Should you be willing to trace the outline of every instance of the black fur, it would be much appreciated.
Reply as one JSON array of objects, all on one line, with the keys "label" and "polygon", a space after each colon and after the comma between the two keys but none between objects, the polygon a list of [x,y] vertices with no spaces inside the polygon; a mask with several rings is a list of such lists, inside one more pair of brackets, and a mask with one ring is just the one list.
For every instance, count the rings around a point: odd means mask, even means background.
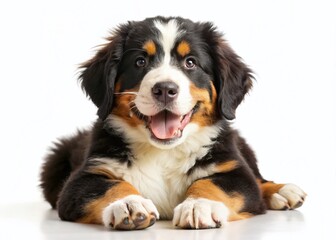
[{"label": "black fur", "polygon": [[122,57],[123,53],[123,45],[126,38],[131,28],[131,24],[130,23],[121,26],[113,35],[112,37],[108,38],[109,43],[97,53],[95,57],[82,65],[83,70],[80,76],[81,81],[83,90],[84,90],[98,108],[97,114],[101,119],[105,119],[111,111],[113,104],[113,99],[114,87],[117,74],[118,70],[118,65]]},{"label": "black fur", "polygon": [[129,148],[128,149],[128,144],[118,132],[114,129],[100,120],[98,120],[93,129],[92,143],[89,152],[88,156],[91,158],[99,157],[101,158],[105,157],[108,158],[112,158],[124,163],[124,162],[128,162],[131,156],[131,152]]},{"label": "black fur", "polygon": [[221,116],[229,120],[233,120],[235,117],[235,111],[236,109],[252,86],[253,77],[252,72],[242,61],[229,46],[222,37],[211,24],[205,22],[204,34],[210,47],[209,51],[212,57],[214,65],[213,70],[215,75],[215,79],[214,83],[218,93],[218,109]]},{"label": "black fur", "polygon": [[85,205],[90,202],[94,199],[104,195],[106,191],[114,185],[118,183],[118,181],[112,181],[103,176],[91,174],[84,171],[79,171],[78,174],[74,174],[67,182],[63,189],[65,189],[61,192],[60,197],[59,204],[57,205],[59,216],[62,220],[71,221],[75,221],[81,218],[86,214],[84,208]]},{"label": "black fur", "polygon": [[42,168],[41,179],[41,186],[43,190],[43,194],[48,202],[50,203],[53,208],[56,208],[56,204],[59,194],[63,187],[65,180],[69,177],[71,173],[80,168],[84,161],[83,161],[86,157],[88,147],[90,143],[91,133],[90,131],[78,131],[77,134],[70,138],[64,138],[55,144],[55,146],[51,149],[51,153],[46,157],[47,160],[44,164]]}]

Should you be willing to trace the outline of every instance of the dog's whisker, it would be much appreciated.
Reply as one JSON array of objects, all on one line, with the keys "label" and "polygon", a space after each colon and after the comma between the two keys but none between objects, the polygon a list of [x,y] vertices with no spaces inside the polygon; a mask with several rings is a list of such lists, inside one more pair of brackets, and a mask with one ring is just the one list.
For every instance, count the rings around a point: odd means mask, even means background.
[{"label": "dog's whisker", "polygon": [[138,118],[141,120],[146,120],[146,116],[144,115],[140,112],[139,111],[135,104],[135,101],[133,100],[128,103],[128,104],[130,108],[130,111],[129,116],[132,117],[133,115],[133,114]]},{"label": "dog's whisker", "polygon": [[138,95],[138,92],[115,92],[114,95]]}]

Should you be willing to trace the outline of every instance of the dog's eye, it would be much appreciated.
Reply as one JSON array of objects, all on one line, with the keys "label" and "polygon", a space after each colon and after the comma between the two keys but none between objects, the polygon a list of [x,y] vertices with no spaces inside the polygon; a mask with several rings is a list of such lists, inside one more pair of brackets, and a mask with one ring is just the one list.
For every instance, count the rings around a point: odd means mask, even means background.
[{"label": "dog's eye", "polygon": [[138,57],[135,62],[135,65],[140,68],[142,68],[146,66],[147,64],[147,62],[145,58],[143,57]]},{"label": "dog's eye", "polygon": [[194,69],[196,66],[196,60],[192,57],[187,57],[184,62],[184,67],[187,69]]}]

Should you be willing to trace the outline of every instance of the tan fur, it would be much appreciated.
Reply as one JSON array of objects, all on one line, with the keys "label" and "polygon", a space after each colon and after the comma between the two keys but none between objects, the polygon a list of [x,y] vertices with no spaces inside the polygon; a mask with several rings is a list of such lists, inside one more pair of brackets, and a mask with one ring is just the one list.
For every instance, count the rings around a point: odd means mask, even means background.
[{"label": "tan fur", "polygon": [[156,53],[157,52],[155,42],[154,44],[153,40],[148,40],[148,42],[147,40],[143,46],[143,49],[146,51],[149,56],[155,55]]},{"label": "tan fur", "polygon": [[181,41],[177,47],[177,50],[178,54],[182,57],[184,57],[190,53],[191,49],[190,50],[190,45],[189,43],[185,41]]},{"label": "tan fur", "polygon": [[217,118],[215,108],[216,110],[216,102],[217,94],[215,88],[211,82],[212,99],[210,99],[210,97],[209,93],[207,89],[202,89],[198,88],[193,84],[191,84],[190,88],[191,96],[192,94],[194,100],[198,102],[200,102],[200,108],[192,117],[191,122],[195,122],[196,123],[200,126],[208,126],[214,124]]},{"label": "tan fur", "polygon": [[225,161],[227,162],[217,164],[216,166],[216,170],[219,172],[229,172],[233,170],[238,167],[238,162],[235,160],[231,160],[229,161]]}]

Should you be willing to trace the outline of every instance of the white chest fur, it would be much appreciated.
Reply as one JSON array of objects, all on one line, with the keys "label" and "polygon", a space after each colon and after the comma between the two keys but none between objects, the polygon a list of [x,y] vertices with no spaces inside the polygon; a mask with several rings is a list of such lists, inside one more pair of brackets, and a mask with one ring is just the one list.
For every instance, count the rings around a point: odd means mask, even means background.
[{"label": "white chest fur", "polygon": [[200,130],[197,134],[193,134],[186,139],[182,144],[172,149],[159,149],[148,143],[135,143],[131,144],[132,156],[130,167],[125,163],[121,164],[120,162],[105,158],[93,159],[103,164],[102,166],[112,173],[116,177],[124,179],[130,183],[141,193],[143,197],[151,199],[159,211],[161,219],[171,219],[173,215],[173,211],[174,207],[184,200],[186,190],[195,180],[213,174],[215,170],[213,165],[210,165],[206,168],[198,169],[187,175],[188,170],[194,166],[197,159],[201,159],[208,151],[208,147],[212,142],[212,138],[218,134],[218,128],[214,127],[210,127]]},{"label": "white chest fur", "polygon": [[[146,153],[134,162],[133,166],[124,174],[124,179],[132,184],[146,198],[151,199],[156,206],[160,214],[161,218],[171,218],[175,206],[183,200],[183,197],[187,188],[190,184],[190,178],[185,171],[191,167],[195,161],[195,160],[190,159],[188,164],[185,159],[176,157],[169,151],[162,151],[162,150],[155,153]],[[190,164],[191,166],[186,166]]]}]

